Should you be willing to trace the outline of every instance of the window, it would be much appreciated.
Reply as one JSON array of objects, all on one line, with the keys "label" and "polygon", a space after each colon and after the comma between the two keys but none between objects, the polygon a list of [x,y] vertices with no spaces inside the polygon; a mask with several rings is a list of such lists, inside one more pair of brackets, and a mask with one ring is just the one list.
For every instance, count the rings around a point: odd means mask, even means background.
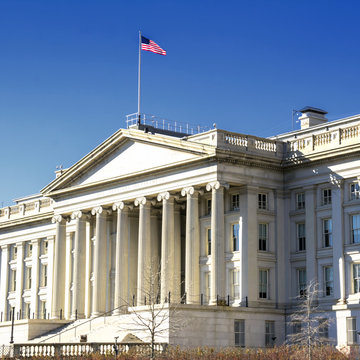
[{"label": "window", "polygon": [[232,245],[233,251],[239,251],[239,224],[237,223],[232,225]]},{"label": "window", "polygon": [[231,290],[231,294],[234,299],[238,299],[240,296],[240,271],[237,269],[235,269],[231,271],[231,281],[232,285]]},{"label": "window", "polygon": [[332,247],[333,244],[332,239],[332,219],[324,219],[323,222],[323,247]]},{"label": "window", "polygon": [[332,202],[332,198],[331,189],[323,189],[322,192],[322,205],[330,205]]},{"label": "window", "polygon": [[41,267],[41,279],[40,286],[42,287],[46,287],[47,285],[47,266],[46,264],[42,264]]},{"label": "window", "polygon": [[30,303],[25,303],[24,310],[24,318],[30,319],[31,317],[31,310]]},{"label": "window", "polygon": [[239,194],[235,194],[231,196],[231,210],[236,211],[234,210],[239,210],[240,208],[240,199]]},{"label": "window", "polygon": [[258,195],[258,208],[261,209],[266,209],[268,208],[268,204],[267,195],[268,194],[260,193]]},{"label": "window", "polygon": [[42,255],[46,255],[48,252],[48,240],[44,239],[42,242],[41,247],[42,251],[41,252]]},{"label": "window", "polygon": [[306,286],[307,288],[306,279],[306,269],[298,269],[298,295],[301,297],[305,297],[306,295]]},{"label": "window", "polygon": [[331,266],[328,266],[324,267],[324,286],[325,296],[332,296],[333,294],[333,267]]},{"label": "window", "polygon": [[301,322],[299,321],[293,321],[292,324],[292,332],[293,334],[297,334],[301,333]]},{"label": "window", "polygon": [[305,193],[299,193],[297,194],[296,195],[296,209],[300,210],[301,209],[305,209]]},{"label": "window", "polygon": [[298,251],[304,251],[306,250],[306,246],[305,229],[305,223],[298,223],[297,226],[297,237]]},{"label": "window", "polygon": [[273,321],[265,321],[265,346],[270,347],[268,346],[273,346],[275,341],[275,322]]},{"label": "window", "polygon": [[211,255],[211,228],[208,228],[207,231],[207,255]]},{"label": "window", "polygon": [[40,301],[39,305],[39,309],[40,313],[39,315],[40,319],[46,319],[46,301]]},{"label": "window", "polygon": [[27,243],[26,250],[26,257],[31,257],[32,255],[32,245],[31,243]]},{"label": "window", "polygon": [[32,282],[31,271],[32,273],[32,268],[30,267],[25,267],[25,289],[31,289]]},{"label": "window", "polygon": [[329,324],[328,319],[319,319],[318,322],[319,322],[318,327],[319,332],[318,330],[320,340],[327,341],[325,340],[329,338]]},{"label": "window", "polygon": [[16,291],[16,269],[11,269],[10,274],[10,291],[12,292]]},{"label": "window", "polygon": [[207,207],[206,209],[206,213],[207,215],[211,215],[211,199],[207,199],[206,202]]},{"label": "window", "polygon": [[359,293],[360,291],[360,264],[353,264],[353,281],[354,293]]},{"label": "window", "polygon": [[234,323],[235,344],[235,346],[240,347],[245,347],[245,320],[235,320]]},{"label": "window", "polygon": [[205,274],[205,289],[206,301],[209,302],[210,302],[211,290],[211,274],[212,273],[208,272],[206,273]]},{"label": "window", "polygon": [[262,299],[267,299],[268,297],[268,270],[260,270],[259,273],[259,298]]},{"label": "window", "polygon": [[358,182],[350,184],[350,190],[351,200],[359,199],[360,197],[360,190],[359,183]]},{"label": "window", "polygon": [[348,317],[347,319],[346,317],[347,335],[347,343],[348,345],[352,345],[357,343],[357,339],[356,322],[356,318],[354,317]]},{"label": "window", "polygon": [[11,248],[11,260],[16,260],[17,258],[17,246],[15,245],[14,244]]},{"label": "window", "polygon": [[360,215],[359,214],[351,216],[351,242],[354,243],[360,243]]},{"label": "window", "polygon": [[268,233],[268,224],[260,223],[258,227],[259,245],[259,250],[263,251],[267,251]]}]

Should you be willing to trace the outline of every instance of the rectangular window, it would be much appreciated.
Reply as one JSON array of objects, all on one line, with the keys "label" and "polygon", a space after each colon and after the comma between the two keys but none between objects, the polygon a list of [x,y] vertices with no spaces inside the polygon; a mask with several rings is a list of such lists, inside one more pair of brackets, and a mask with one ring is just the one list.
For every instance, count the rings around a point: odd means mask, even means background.
[{"label": "rectangular window", "polygon": [[301,333],[301,322],[299,321],[293,321],[292,324],[292,332],[293,334],[297,334]]},{"label": "rectangular window", "polygon": [[353,264],[353,281],[354,293],[359,293],[360,291],[360,264]]},{"label": "rectangular window", "polygon": [[42,255],[46,255],[48,252],[48,241],[49,240],[45,239],[43,241],[42,239],[41,246],[41,250],[42,248],[41,253]]},{"label": "rectangular window", "polygon": [[350,345],[357,344],[357,339],[356,322],[356,318],[354,317],[348,317],[347,319],[346,317],[347,335],[347,344]]},{"label": "rectangular window", "polygon": [[259,273],[259,298],[263,299],[267,299],[268,297],[268,270],[260,270]]},{"label": "rectangular window", "polygon": [[354,183],[350,184],[350,188],[351,200],[359,199],[360,197],[360,190],[359,183],[355,182],[357,183]]},{"label": "rectangular window", "polygon": [[211,255],[211,228],[208,228],[207,231],[207,255]]},{"label": "rectangular window", "polygon": [[30,267],[25,267],[25,289],[31,289],[32,281],[31,272],[32,274],[32,268]]},{"label": "rectangular window", "polygon": [[231,196],[231,210],[235,211],[240,209],[240,198],[239,194],[235,194]]},{"label": "rectangular window", "polygon": [[323,189],[322,192],[322,205],[330,205],[332,202],[332,198],[331,189]]},{"label": "rectangular window", "polygon": [[268,240],[268,224],[260,223],[258,227],[259,245],[259,250],[263,251],[267,251],[268,245],[267,246]]},{"label": "rectangular window", "polygon": [[333,267],[331,266],[328,266],[324,267],[324,284],[325,296],[332,296],[333,294]]},{"label": "rectangular window", "polygon": [[275,322],[273,321],[265,321],[265,346],[269,347],[274,345],[275,339]]},{"label": "rectangular window", "polygon": [[318,327],[319,325],[319,334],[320,340],[325,341],[328,339],[329,339],[329,324],[328,319],[319,319],[318,322],[319,322]]},{"label": "rectangular window", "polygon": [[41,279],[40,286],[42,287],[46,287],[47,285],[47,266],[46,264],[42,264],[41,267]]},{"label": "rectangular window", "polygon": [[306,250],[306,246],[305,227],[305,223],[298,223],[297,226],[297,239],[298,251],[304,251]]},{"label": "rectangular window", "polygon": [[40,315],[40,319],[46,319],[46,301],[40,301],[39,308]]},{"label": "rectangular window", "polygon": [[207,205],[206,212],[207,210],[206,214],[208,215],[211,215],[211,199],[207,199],[206,204]]},{"label": "rectangular window", "polygon": [[233,298],[234,299],[238,299],[240,295],[240,271],[237,269],[235,269],[231,271],[231,280],[232,284],[231,291],[232,289],[231,294]]},{"label": "rectangular window", "polygon": [[11,269],[10,276],[10,291],[12,292],[16,291],[16,277],[17,273],[16,269]]},{"label": "rectangular window", "polygon": [[258,208],[261,209],[265,209],[265,211],[268,207],[268,203],[267,194],[261,193],[259,193],[258,196]]},{"label": "rectangular window", "polygon": [[31,257],[32,255],[32,244],[30,243],[28,243],[26,247],[26,257]]},{"label": "rectangular window", "polygon": [[17,258],[17,246],[15,245],[14,244],[11,248],[11,260],[16,260]]},{"label": "rectangular window", "polygon": [[232,245],[233,251],[239,251],[239,224],[237,223],[232,225]]},{"label": "rectangular window", "polygon": [[235,320],[234,323],[235,344],[235,346],[240,347],[245,347],[245,320]]},{"label": "rectangular window", "polygon": [[305,193],[299,193],[297,194],[296,195],[296,209],[300,210],[301,209],[305,209]]},{"label": "rectangular window", "polygon": [[307,288],[306,279],[306,269],[298,269],[298,295],[301,297],[305,297],[306,295],[306,286]]},{"label": "rectangular window", "polygon": [[360,215],[359,214],[351,216],[351,242],[354,243],[360,243]]},{"label": "rectangular window", "polygon": [[212,273],[208,272],[206,273],[205,274],[205,290],[206,300],[209,304],[210,301],[211,291],[211,274]]},{"label": "rectangular window", "polygon": [[333,244],[332,239],[332,219],[324,219],[323,222],[323,246],[326,247],[332,247]]},{"label": "rectangular window", "polygon": [[31,317],[31,310],[30,303],[25,303],[24,314],[24,318],[30,319]]}]

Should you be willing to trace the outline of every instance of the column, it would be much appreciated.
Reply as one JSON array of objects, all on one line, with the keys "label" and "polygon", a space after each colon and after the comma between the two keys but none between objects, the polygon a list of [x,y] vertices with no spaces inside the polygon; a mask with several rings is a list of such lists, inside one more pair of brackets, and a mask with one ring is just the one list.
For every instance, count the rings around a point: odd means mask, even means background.
[{"label": "column", "polygon": [[8,284],[8,280],[9,258],[9,246],[7,245],[2,245],[1,248],[1,270],[0,297],[0,316],[3,320],[4,321],[6,319],[7,309]]},{"label": "column", "polygon": [[129,207],[123,202],[120,202],[113,205],[112,209],[117,212],[116,246],[115,267],[115,279],[114,302],[114,315],[118,315],[124,310],[119,307],[129,305],[128,284],[128,258],[129,254],[128,247],[128,242],[129,232],[128,225],[129,221],[128,214]]},{"label": "column", "polygon": [[150,284],[151,278],[150,259],[151,255],[150,240],[151,229],[150,222],[150,203],[144,196],[135,200],[135,206],[139,206],[139,222],[138,245],[138,262],[137,285],[137,296],[136,300],[138,306],[145,304],[145,297],[148,298],[150,294]]},{"label": "column", "polygon": [[160,280],[161,272],[160,255],[161,251],[160,247],[161,243],[160,238],[161,235],[159,230],[160,226],[159,221],[159,217],[160,211],[152,209],[151,212],[151,235],[150,239],[151,245],[151,268],[153,276],[153,280],[151,283],[152,288],[150,292],[152,296],[151,302],[157,302],[160,295]]},{"label": "column", "polygon": [[249,305],[252,302],[257,301],[258,297],[258,270],[259,272],[257,259],[258,253],[258,240],[257,236],[258,232],[257,212],[258,206],[258,188],[245,185],[240,193],[240,208],[239,231],[239,245],[241,257],[240,274],[240,298],[243,303],[248,296]]},{"label": "column", "polygon": [[20,243],[16,243],[17,251],[17,259],[16,286],[16,293],[15,308],[15,312],[22,312],[22,298],[23,284],[24,262],[24,247],[22,242],[18,242]]},{"label": "column", "polygon": [[86,243],[86,221],[90,218],[81,211],[76,211],[71,215],[71,219],[76,221],[74,240],[74,253],[73,276],[73,285],[72,308],[71,319],[75,319],[77,314],[77,318],[83,318],[85,309],[85,265]]},{"label": "column", "polygon": [[65,257],[66,259],[66,220],[60,215],[55,215],[52,219],[52,223],[56,223],[56,229],[54,249],[54,257],[53,280],[52,302],[51,315],[51,319],[60,319],[60,312],[62,312],[62,317],[64,317],[65,301],[65,286],[66,264]]},{"label": "column", "polygon": [[32,279],[31,292],[31,318],[35,318],[36,320],[38,317],[38,305],[39,275],[39,259],[40,245],[39,238],[35,240],[31,241],[32,247],[32,271],[31,275]]},{"label": "column", "polygon": [[[186,302],[189,304],[196,304],[200,302],[200,273],[199,268],[200,246],[199,219],[199,196],[200,192],[194,189],[194,187],[182,188],[181,195],[187,197],[186,204],[186,224],[185,247],[185,282]],[[203,194],[202,190],[200,194]]]},{"label": "column", "polygon": [[210,304],[217,304],[217,297],[222,300],[226,299],[225,298],[225,250],[224,227],[224,188],[219,181],[214,182],[206,185],[206,191],[212,191],[211,212],[211,295]]},{"label": "column", "polygon": [[174,278],[173,292],[171,296],[171,301],[179,303],[181,299],[181,283],[182,285],[181,278],[181,211],[180,213],[181,206],[175,206],[174,221],[174,246],[175,244],[174,253],[174,275],[173,280]]},{"label": "column", "polygon": [[333,246],[333,268],[334,290],[334,298],[338,300],[339,303],[344,304],[346,300],[345,287],[345,269],[344,246],[344,238],[343,231],[344,233],[343,202],[343,184],[341,181],[337,180],[333,185],[331,189],[332,193],[332,224]]},{"label": "column", "polygon": [[169,292],[172,293],[174,289],[173,286],[174,282],[175,244],[174,227],[175,223],[174,212],[174,199],[168,191],[157,196],[158,201],[162,201],[162,224],[161,247],[161,303],[165,302]]},{"label": "column", "polygon": [[305,188],[305,224],[306,246],[306,277],[308,285],[312,281],[318,282],[317,270],[316,251],[317,247],[316,234],[316,216],[315,212],[316,196],[316,190],[315,186]]},{"label": "column", "polygon": [[106,311],[106,284],[107,280],[106,267],[107,243],[107,230],[106,217],[110,214],[108,210],[103,209],[103,207],[99,206],[91,210],[92,215],[96,215],[96,230],[94,248],[93,290],[92,295],[92,311],[91,316],[95,317]]}]

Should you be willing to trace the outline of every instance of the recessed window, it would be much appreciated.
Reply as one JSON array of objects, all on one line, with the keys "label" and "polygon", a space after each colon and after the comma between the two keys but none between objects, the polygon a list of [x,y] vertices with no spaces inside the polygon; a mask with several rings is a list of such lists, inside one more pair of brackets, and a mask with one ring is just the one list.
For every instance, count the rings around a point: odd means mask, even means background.
[{"label": "recessed window", "polygon": [[230,275],[231,273],[231,294],[233,299],[238,299],[240,295],[240,271],[237,269],[233,269],[235,270],[231,270]]},{"label": "recessed window", "polygon": [[25,289],[31,289],[32,283],[32,268],[27,266],[26,268],[25,266]]},{"label": "recessed window", "polygon": [[332,219],[324,219],[323,222],[323,247],[332,247],[333,244],[332,239]]},{"label": "recessed window", "polygon": [[296,196],[296,209],[300,210],[301,209],[305,209],[305,193],[297,193]]},{"label": "recessed window", "polygon": [[40,300],[39,305],[39,310],[40,314],[39,314],[41,319],[46,319],[46,301],[44,301]]},{"label": "recessed window", "polygon": [[212,231],[211,233],[211,228],[208,228],[207,231],[207,255],[211,255],[211,235]]},{"label": "recessed window", "polygon": [[211,215],[211,199],[207,199],[206,202],[206,213],[207,215]]},{"label": "recessed window", "polygon": [[239,224],[237,223],[232,225],[232,247],[233,251],[239,251]]},{"label": "recessed window", "polygon": [[306,246],[305,227],[305,223],[298,223],[297,226],[297,241],[298,251],[304,251],[306,250]]},{"label": "recessed window", "polygon": [[258,196],[258,208],[261,209],[265,209],[265,211],[268,207],[268,198],[267,194],[263,193],[259,193]]},{"label": "recessed window", "polygon": [[299,269],[297,270],[298,278],[298,295],[301,297],[305,297],[306,295],[306,290],[307,286],[306,281],[306,269]]},{"label": "recessed window", "polygon": [[350,196],[351,200],[359,199],[360,197],[360,190],[359,183],[358,182],[350,184]]},{"label": "recessed window", "polygon": [[359,293],[360,291],[360,264],[353,264],[353,281],[354,293]]},{"label": "recessed window", "polygon": [[332,202],[332,193],[330,188],[327,188],[322,190],[322,205],[330,205]]},{"label": "recessed window", "polygon": [[26,257],[31,257],[32,255],[32,246],[34,246],[30,243],[27,243],[26,248]]},{"label": "recessed window", "polygon": [[346,317],[347,335],[347,343],[348,345],[352,345],[357,343],[357,336],[356,317],[348,317],[347,319]]},{"label": "recessed window", "polygon": [[268,347],[273,346],[275,342],[275,322],[273,321],[265,321],[265,346]]},{"label": "recessed window", "polygon": [[47,285],[47,264],[42,264],[41,267],[41,277],[40,286],[42,287],[46,287]]},{"label": "recessed window", "polygon": [[16,269],[11,269],[10,274],[10,291],[12,292],[16,291],[16,279],[17,273]]},{"label": "recessed window", "polygon": [[262,299],[267,299],[268,297],[268,270],[260,270],[259,273],[259,298]]},{"label": "recessed window", "polygon": [[41,253],[42,255],[46,255],[48,252],[48,241],[49,240],[45,239],[41,241]]},{"label": "recessed window", "polygon": [[351,242],[354,243],[360,243],[360,215],[358,214],[356,215],[352,215],[351,218]]},{"label": "recessed window", "polygon": [[235,320],[234,323],[235,344],[236,347],[245,347],[245,320]]},{"label": "recessed window", "polygon": [[324,267],[324,284],[325,296],[332,296],[333,294],[333,267],[331,266],[328,266]]},{"label": "recessed window", "polygon": [[259,250],[262,251],[267,251],[268,249],[268,224],[264,223],[260,223],[258,227],[259,246]]},{"label": "recessed window", "polygon": [[318,325],[320,341],[322,341],[321,340],[326,342],[327,339],[329,339],[329,323],[328,319],[324,319],[326,318],[322,319],[319,319],[318,321]]},{"label": "recessed window", "polygon": [[240,209],[240,198],[239,194],[235,194],[231,196],[231,210],[235,211]]},{"label": "recessed window", "polygon": [[300,334],[301,332],[301,322],[299,321],[293,321],[292,324],[292,333],[295,334]]},{"label": "recessed window", "polygon": [[11,247],[11,251],[10,258],[12,260],[16,260],[17,258],[17,250],[18,250],[16,245],[12,245]]},{"label": "recessed window", "polygon": [[211,291],[211,274],[212,273],[208,272],[206,273],[205,274],[205,292],[206,300],[209,304],[210,301]]}]

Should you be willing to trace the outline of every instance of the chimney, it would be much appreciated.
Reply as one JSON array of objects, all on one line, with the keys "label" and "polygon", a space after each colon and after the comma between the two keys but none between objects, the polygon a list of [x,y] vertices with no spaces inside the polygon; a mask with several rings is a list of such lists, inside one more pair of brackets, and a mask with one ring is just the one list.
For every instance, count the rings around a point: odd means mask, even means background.
[{"label": "chimney", "polygon": [[329,120],[324,116],[328,113],[327,112],[321,109],[308,106],[307,106],[300,110],[299,111],[303,114],[299,118],[299,119],[301,123],[301,129],[305,129],[313,126],[326,123]]}]

